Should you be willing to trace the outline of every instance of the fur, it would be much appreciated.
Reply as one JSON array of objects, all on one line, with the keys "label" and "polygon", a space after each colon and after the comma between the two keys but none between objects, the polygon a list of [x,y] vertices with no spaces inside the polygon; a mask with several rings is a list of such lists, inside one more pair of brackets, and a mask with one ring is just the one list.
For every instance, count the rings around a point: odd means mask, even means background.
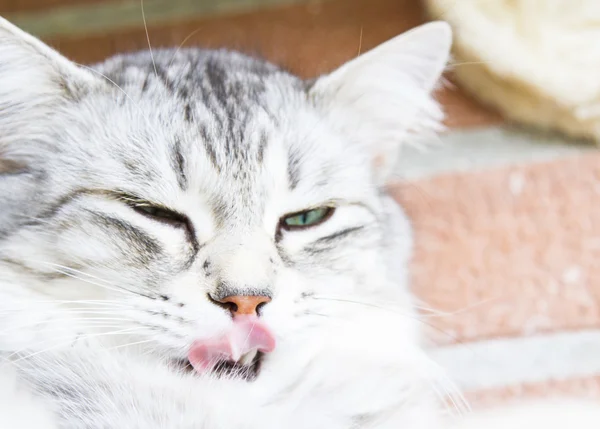
[{"label": "fur", "polygon": [[[91,68],[78,66],[4,20],[0,22],[0,348],[5,359],[0,374],[0,427],[34,429],[153,428],[378,428],[438,429],[445,415],[442,404],[452,387],[422,349],[416,316],[406,285],[412,233],[404,213],[384,191],[400,145],[437,126],[442,112],[429,95],[444,68],[451,40],[447,24],[433,23],[402,35],[313,82],[306,82],[273,65],[234,52],[193,49],[146,52],[118,56]],[[260,312],[277,337],[276,350],[266,355],[256,380],[189,373],[177,365],[195,341],[219,336],[231,325],[231,317],[211,296],[267,294],[272,300]],[[280,220],[288,214],[323,206],[336,208],[331,218],[312,228],[285,230]],[[158,217],[141,209],[151,207],[168,210],[169,217]]]},{"label": "fur", "polygon": [[[57,416],[56,425],[63,428],[164,427],[165,422],[177,422],[176,427],[307,427],[432,427],[439,394],[448,386],[422,350],[405,276],[411,241],[409,221],[383,188],[400,146],[424,129],[436,129],[442,111],[429,95],[444,68],[450,46],[449,26],[436,22],[396,38],[316,81],[306,82],[273,65],[235,52],[190,49],[143,52],[114,57],[92,68],[77,66],[4,20],[0,26],[0,155],[4,168],[0,182],[0,318],[0,348],[18,373],[19,380]],[[192,342],[221,335],[231,322],[229,314],[209,298],[234,294],[265,294],[273,299],[260,313],[277,337],[276,351],[266,355],[256,381],[184,374],[171,363],[184,359]],[[281,229],[281,216],[320,206],[336,207],[333,216],[321,225],[301,230]],[[135,208],[150,205],[176,212],[176,223],[146,216]]]}]

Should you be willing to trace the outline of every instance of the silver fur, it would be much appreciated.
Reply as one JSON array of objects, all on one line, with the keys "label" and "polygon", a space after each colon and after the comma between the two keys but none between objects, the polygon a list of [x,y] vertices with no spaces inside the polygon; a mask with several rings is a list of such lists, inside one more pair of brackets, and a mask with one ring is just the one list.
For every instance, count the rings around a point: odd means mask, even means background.
[{"label": "silver fur", "polygon": [[[448,386],[422,351],[406,278],[411,239],[409,223],[384,188],[400,146],[424,131],[436,128],[442,114],[430,95],[448,56],[450,33],[445,23],[430,24],[391,41],[315,81],[308,83],[273,65],[233,52],[194,49],[120,55],[90,69],[77,66],[3,20],[0,24],[0,346],[14,371],[10,376],[57,418],[53,423],[62,428],[352,428],[433,428],[440,411],[435,389]],[[267,294],[274,299],[264,307],[261,317],[274,329],[278,342],[255,381],[183,374],[168,364],[185,356],[192,341],[217,335],[231,323],[229,315],[207,297],[231,294]],[[333,217],[313,228],[291,232],[278,227],[281,216],[318,206],[335,206]],[[177,212],[177,222],[161,222],[139,213],[132,206],[143,201]],[[7,411],[0,407],[0,422],[24,421]]]}]

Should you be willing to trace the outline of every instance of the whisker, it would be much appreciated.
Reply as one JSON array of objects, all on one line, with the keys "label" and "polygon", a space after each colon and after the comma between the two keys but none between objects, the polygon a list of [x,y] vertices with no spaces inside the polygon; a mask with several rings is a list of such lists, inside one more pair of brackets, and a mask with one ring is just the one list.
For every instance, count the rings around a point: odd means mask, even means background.
[{"label": "whisker", "polygon": [[312,311],[308,311],[304,314],[310,315],[314,315],[316,316],[330,318],[331,316],[326,314]]},{"label": "whisker", "polygon": [[382,305],[377,303],[360,301],[347,298],[322,295],[315,295],[310,298],[317,300],[324,300],[352,304],[360,305],[377,309],[385,310],[387,311],[405,316],[409,316],[409,314],[401,312],[399,309],[387,306]]},{"label": "whisker", "polygon": [[17,214],[16,217],[26,219],[33,220],[42,223],[46,224],[50,224],[51,222],[47,219],[21,214]]},{"label": "whisker", "polygon": [[96,280],[101,281],[110,285],[117,286],[115,283],[98,277],[82,271],[66,266],[50,262],[44,261],[33,260],[29,260],[29,261],[60,268],[67,271],[72,272],[86,276],[92,278]]},{"label": "whisker", "polygon": [[[133,291],[118,285],[115,283],[105,280],[84,272],[62,265],[44,261],[30,260],[25,261],[34,262],[60,268],[53,268],[53,271],[76,279],[87,283],[113,291],[123,293],[127,293],[140,296],[151,299],[153,298],[148,295],[139,292]],[[83,278],[72,273],[73,272],[87,276],[116,287],[110,287],[106,285]]]},{"label": "whisker", "polygon": [[64,270],[58,269],[53,269],[55,272],[63,274],[67,276],[84,282],[93,285],[103,288],[107,290],[123,293],[138,294],[127,289],[120,287],[114,288],[116,287],[110,287],[106,285],[87,279],[81,277],[73,274]]},{"label": "whisker", "polygon": [[444,396],[450,401],[453,407],[458,413],[460,417],[471,410],[468,402],[462,392],[454,382],[447,376],[445,371],[436,363],[430,360],[429,359],[430,370],[435,373],[434,384],[440,387],[445,394]]},{"label": "whisker", "polygon": [[[102,309],[83,307],[81,308],[53,309],[49,311],[44,311],[44,315],[50,317],[57,314],[62,315],[62,314],[71,316],[72,315],[85,315],[86,317],[92,315],[122,315],[122,309]],[[0,313],[0,315],[5,315],[19,313],[17,314],[22,314],[23,306],[19,310],[5,310]],[[48,321],[53,321],[53,319]]]},{"label": "whisker", "polygon": [[[42,300],[32,299],[34,300],[23,299],[21,304],[18,300],[11,302],[10,306],[5,308],[0,308],[0,314],[6,314],[20,312],[25,309],[29,308],[33,305],[39,304],[48,305],[48,308],[44,308],[44,312],[50,314],[68,312],[92,310],[98,310],[107,311],[111,310],[121,312],[128,309],[135,309],[135,307],[126,303],[117,301],[106,301],[106,302],[90,300]],[[80,305],[79,307],[74,305]]]},{"label": "whisker", "polygon": [[140,0],[141,9],[143,22],[149,49],[149,51],[156,76],[158,76],[157,68],[156,65],[150,41],[149,33],[145,15],[144,6],[144,0]]},{"label": "whisker", "polygon": [[137,105],[127,92],[115,82],[111,79],[102,73],[90,67],[83,64],[82,64],[77,63],[78,66],[83,68],[100,76],[116,87],[118,89],[133,103]]},{"label": "whisker", "polygon": [[464,313],[473,309],[489,303],[496,301],[500,299],[500,297],[490,297],[492,298],[485,299],[454,311],[448,312],[434,309],[429,307],[419,306],[413,306],[419,310],[435,314],[426,317],[431,318],[437,317],[442,318],[455,316]]},{"label": "whisker", "polygon": [[[389,311],[394,314],[398,314],[399,316],[409,318],[418,322],[437,332],[442,334],[456,344],[460,344],[465,346],[472,350],[474,354],[478,353],[470,348],[469,342],[462,339],[456,334],[447,331],[412,314],[407,313],[403,313],[395,309],[382,306],[372,303],[359,301],[346,298],[329,297],[320,295],[316,295],[311,298],[319,300],[325,300],[342,303],[347,303],[357,305],[361,305],[378,309]],[[340,320],[349,323],[348,319],[338,318]]]},{"label": "whisker", "polygon": [[[131,322],[131,319],[107,318],[84,318],[85,323],[77,324],[77,328],[79,329],[91,327],[96,328],[104,326],[97,323],[101,322],[104,324],[108,321],[119,322]],[[15,326],[5,330],[0,331],[0,336],[6,336],[7,334],[17,332],[22,329],[29,328],[33,326],[37,326],[41,325],[45,321],[37,321],[31,323]],[[56,323],[65,322],[69,322],[74,321],[68,317],[63,319],[58,319],[51,321]],[[56,326],[53,330],[57,331],[62,330],[62,326]],[[43,329],[48,330],[48,326]],[[119,326],[116,323],[115,326]]]},{"label": "whisker", "polygon": [[176,50],[170,62],[169,63],[169,67],[171,66],[180,50],[181,50],[187,41],[196,34],[202,29],[202,27],[198,27],[185,37]]},{"label": "whisker", "polygon": [[363,26],[361,25],[359,40],[359,44],[358,49],[357,56],[360,56],[361,54],[363,38]]},{"label": "whisker", "polygon": [[[14,352],[4,358],[5,361],[9,361],[13,364],[17,363],[21,361],[29,359],[40,354],[49,352],[57,349],[65,345],[72,343],[73,336],[69,336],[70,340],[45,349],[34,352],[26,356],[21,357],[15,360],[11,359],[23,351],[22,350]],[[126,335],[140,329],[136,328],[127,328],[129,329],[124,329],[110,332],[90,334],[77,338],[77,340],[92,338],[96,338],[101,336],[114,335]],[[40,343],[42,344],[49,341],[44,341]]]},{"label": "whisker", "polygon": [[153,342],[155,341],[153,340],[149,339],[151,340],[145,340],[129,343],[112,347],[108,348],[110,350],[116,350],[121,348],[128,347],[135,345],[143,344]]},{"label": "whisker", "polygon": [[122,301],[116,300],[27,300],[27,304],[32,303],[57,304],[59,305],[70,304],[86,304],[100,306],[106,306],[108,307],[113,306],[117,308],[133,308],[132,306]]}]

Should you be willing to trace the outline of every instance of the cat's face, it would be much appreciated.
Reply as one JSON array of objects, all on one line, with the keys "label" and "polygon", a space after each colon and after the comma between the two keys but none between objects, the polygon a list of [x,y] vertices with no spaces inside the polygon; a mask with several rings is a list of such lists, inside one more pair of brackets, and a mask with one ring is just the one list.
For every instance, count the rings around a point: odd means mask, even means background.
[{"label": "cat's face", "polygon": [[[428,96],[446,61],[449,35],[445,26],[431,26],[389,43],[310,84],[268,64],[233,53],[191,50],[144,53],[114,58],[90,71],[76,66],[3,22],[0,31],[0,213],[0,294],[23,302],[48,300],[54,309],[39,319],[42,325],[72,317],[70,329],[79,338],[102,338],[115,345],[135,345],[168,361],[185,361],[193,344],[227,335],[237,316],[251,316],[274,337],[275,349],[263,359],[265,365],[304,344],[310,344],[333,324],[358,324],[375,333],[382,326],[369,325],[373,304],[385,303],[409,312],[404,281],[409,234],[405,219],[381,189],[399,146],[417,128],[434,124],[438,110]],[[393,329],[412,342],[409,317]]]}]

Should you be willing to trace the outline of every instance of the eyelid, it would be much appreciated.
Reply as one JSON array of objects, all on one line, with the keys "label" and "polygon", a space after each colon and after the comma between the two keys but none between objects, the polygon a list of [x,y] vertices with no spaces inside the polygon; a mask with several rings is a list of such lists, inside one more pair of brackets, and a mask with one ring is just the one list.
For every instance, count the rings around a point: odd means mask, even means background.
[{"label": "eyelid", "polygon": [[181,216],[186,218],[186,216],[179,212],[160,203],[155,202],[141,198],[137,196],[126,192],[120,191],[110,191],[109,193],[116,199],[126,204],[132,208],[141,207],[154,207],[166,211],[172,212]]},{"label": "eyelid", "polygon": [[318,202],[314,202],[315,200],[305,202],[307,203],[299,206],[295,204],[291,207],[287,207],[288,210],[286,211],[284,216],[290,216],[313,210],[315,210],[327,207],[337,208],[341,206],[345,205],[352,202],[341,199],[329,198],[331,199],[322,200]]},{"label": "eyelid", "polygon": [[[312,228],[322,224],[328,220],[332,217],[337,208],[336,206],[330,205],[325,205],[314,208],[308,208],[304,210],[286,214],[280,217],[277,228],[276,237],[281,237],[281,231],[295,231]],[[304,225],[300,226],[296,225],[289,225],[285,223],[285,220],[291,217],[297,216],[314,210],[318,210],[321,209],[327,209],[325,216],[316,223],[309,225]]]},{"label": "eyelid", "polygon": [[116,199],[125,203],[131,206],[151,206],[164,208],[161,204],[156,204],[150,201],[145,200],[130,194],[122,193],[115,193]]},{"label": "eyelid", "polygon": [[[176,227],[180,225],[184,227],[187,239],[196,253],[200,247],[200,245],[197,239],[194,225],[190,218],[186,215],[180,212],[164,206],[164,205],[151,202],[123,192],[111,192],[112,195],[118,200],[124,203],[134,210],[138,207],[153,207],[173,214],[177,218],[172,222],[166,218],[162,219],[153,216],[154,221],[166,223],[170,224]],[[151,215],[146,215],[142,213],[138,212],[142,216],[152,217]]]}]

